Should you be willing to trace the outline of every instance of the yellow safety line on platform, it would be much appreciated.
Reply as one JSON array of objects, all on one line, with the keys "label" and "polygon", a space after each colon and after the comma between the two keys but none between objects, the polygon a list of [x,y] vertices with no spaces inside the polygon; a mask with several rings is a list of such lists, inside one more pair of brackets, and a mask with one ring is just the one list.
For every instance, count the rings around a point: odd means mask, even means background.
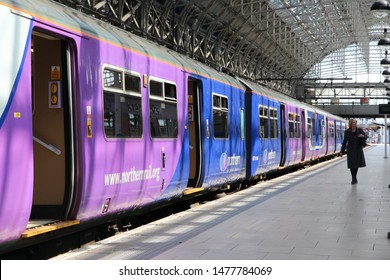
[{"label": "yellow safety line on platform", "polygon": [[80,221],[78,220],[71,220],[69,221],[64,221],[56,223],[41,226],[28,229],[23,232],[21,236],[23,238],[27,238],[49,232],[68,227],[76,225],[80,223]]}]

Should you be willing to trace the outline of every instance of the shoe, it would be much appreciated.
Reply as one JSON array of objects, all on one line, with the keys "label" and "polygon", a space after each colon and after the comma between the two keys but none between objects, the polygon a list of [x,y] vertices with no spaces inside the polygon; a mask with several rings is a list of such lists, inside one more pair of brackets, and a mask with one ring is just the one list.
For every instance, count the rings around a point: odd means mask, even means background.
[{"label": "shoe", "polygon": [[357,184],[359,182],[356,180],[354,180],[350,183],[353,184]]}]

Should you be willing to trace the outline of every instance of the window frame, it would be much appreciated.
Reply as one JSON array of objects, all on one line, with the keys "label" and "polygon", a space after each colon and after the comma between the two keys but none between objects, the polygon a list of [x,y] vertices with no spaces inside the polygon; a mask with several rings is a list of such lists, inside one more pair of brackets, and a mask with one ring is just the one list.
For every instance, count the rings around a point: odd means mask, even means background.
[{"label": "window frame", "polygon": [[295,138],[301,138],[301,126],[302,128],[301,116],[299,114],[295,114],[295,119],[294,117],[295,125]]},{"label": "window frame", "polygon": [[[102,65],[102,77],[101,82],[102,80],[103,121],[103,132],[106,139],[110,139],[114,140],[121,139],[142,139],[144,131],[143,110],[142,106],[143,102],[142,97],[142,77],[140,73],[130,70],[122,68],[107,64]],[[137,98],[139,102],[140,113],[139,114],[139,118],[141,121],[140,126],[137,127],[138,133],[132,137],[130,133],[123,136],[119,136],[115,135],[111,136],[107,134],[107,129],[105,123],[106,122],[105,117],[106,113],[105,100],[106,94],[110,95],[114,95],[114,100],[116,97],[121,98]],[[121,87],[114,87],[106,86],[105,79],[105,72],[106,70],[119,73],[121,78]],[[126,75],[138,78],[139,93],[131,90],[126,90]],[[115,111],[117,110],[116,103],[115,106]],[[115,119],[114,121],[114,131],[115,129]],[[122,113],[122,111],[119,112]]]},{"label": "window frame", "polygon": [[290,139],[296,138],[295,133],[295,113],[293,112],[288,112],[288,135]]},{"label": "window frame", "polygon": [[241,140],[245,140],[245,110],[244,108],[240,108],[240,128]]},{"label": "window frame", "polygon": [[[278,121],[278,114],[279,112],[277,108],[275,107],[271,107],[270,105],[269,110],[270,128],[270,132],[269,137],[272,139],[277,139],[279,138]],[[272,133],[273,132],[275,133]],[[272,135],[273,134],[275,135]]]},{"label": "window frame", "polygon": [[[177,85],[174,81],[168,80],[153,76],[149,76],[148,83],[148,108],[149,124],[149,128],[150,136],[152,140],[157,140],[178,139],[178,122],[179,124],[178,116],[178,112]],[[173,130],[173,136],[168,135],[167,137],[157,136],[152,132],[152,126],[151,105],[153,101],[159,101],[166,104],[175,104],[175,117],[176,125]],[[162,96],[152,94],[151,87],[152,82],[162,83]],[[166,96],[166,84],[173,85],[175,89],[175,93],[176,99],[169,96]],[[165,122],[165,126],[168,127],[168,126]],[[158,122],[160,125],[160,118]],[[169,131],[169,128],[166,129]]]},{"label": "window frame", "polygon": [[329,137],[334,138],[335,136],[335,126],[334,121],[329,121],[328,119],[328,133]]},{"label": "window frame", "polygon": [[[258,108],[259,126],[259,138],[262,139],[269,139],[270,134],[270,130],[269,128],[270,126],[268,121],[269,117],[269,108],[267,105],[259,104]],[[264,133],[262,136],[262,119],[264,124],[264,120],[266,124],[266,126],[264,126]]]},{"label": "window frame", "polygon": [[307,133],[306,137],[310,139],[312,138],[313,134],[313,118],[312,118],[309,116],[307,116],[306,123],[306,129]]},{"label": "window frame", "polygon": [[[214,139],[225,140],[225,139],[229,139],[229,106],[230,102],[229,101],[229,97],[225,95],[214,92],[213,92],[211,96],[212,98],[212,107],[213,127],[213,135]],[[216,137],[216,124],[214,115],[214,111],[218,111],[224,114],[226,114],[226,129],[224,132],[224,137]],[[215,106],[214,101],[214,97],[220,98],[219,99],[219,106]],[[227,100],[227,107],[223,107],[223,100]]]}]

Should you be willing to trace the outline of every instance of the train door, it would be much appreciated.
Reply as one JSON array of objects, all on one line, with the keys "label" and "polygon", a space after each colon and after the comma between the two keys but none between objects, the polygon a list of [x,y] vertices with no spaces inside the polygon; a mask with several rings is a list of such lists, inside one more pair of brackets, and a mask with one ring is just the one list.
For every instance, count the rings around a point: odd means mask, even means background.
[{"label": "train door", "polygon": [[188,124],[190,152],[190,166],[188,187],[197,188],[201,187],[202,183],[202,177],[201,179],[202,169],[202,158],[201,123],[200,119],[201,115],[200,92],[201,92],[202,84],[200,80],[190,78],[188,81]]},{"label": "train door", "polygon": [[284,166],[286,162],[287,144],[286,125],[285,113],[286,109],[284,104],[281,104],[280,107],[280,120],[281,132],[281,156],[280,167],[282,167]]},{"label": "train door", "polygon": [[334,131],[333,120],[332,122],[329,118],[325,117],[325,135],[326,133],[325,142],[326,147],[325,150],[325,154],[328,155],[333,153],[334,151]]},{"label": "train door", "polygon": [[306,119],[305,112],[303,109],[301,112],[301,135],[302,147],[302,151],[301,162],[304,162],[306,157],[306,123]]},{"label": "train door", "polygon": [[326,116],[321,115],[320,118],[320,132],[320,143],[322,155],[325,155],[327,150],[327,120]]},{"label": "train door", "polygon": [[73,175],[72,130],[72,113],[71,86],[69,76],[71,56],[69,44],[61,38],[35,30],[32,36],[32,107],[34,154],[34,185],[33,204],[30,219],[40,219],[56,220],[65,218],[70,204],[70,198],[72,193]]}]

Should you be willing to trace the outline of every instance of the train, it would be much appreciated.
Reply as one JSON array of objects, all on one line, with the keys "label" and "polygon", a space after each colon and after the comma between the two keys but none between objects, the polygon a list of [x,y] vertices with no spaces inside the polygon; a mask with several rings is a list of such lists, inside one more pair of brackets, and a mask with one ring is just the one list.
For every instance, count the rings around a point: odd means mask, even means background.
[{"label": "train", "polygon": [[155,209],[206,193],[233,189],[260,179],[271,172],[299,165],[337,154],[340,149],[346,124],[344,119],[249,80],[224,73],[172,50],[50,0],[0,0],[0,77],[0,253],[10,251],[24,240],[46,234],[45,227],[56,231],[93,221],[103,221],[121,213],[136,213]]}]

